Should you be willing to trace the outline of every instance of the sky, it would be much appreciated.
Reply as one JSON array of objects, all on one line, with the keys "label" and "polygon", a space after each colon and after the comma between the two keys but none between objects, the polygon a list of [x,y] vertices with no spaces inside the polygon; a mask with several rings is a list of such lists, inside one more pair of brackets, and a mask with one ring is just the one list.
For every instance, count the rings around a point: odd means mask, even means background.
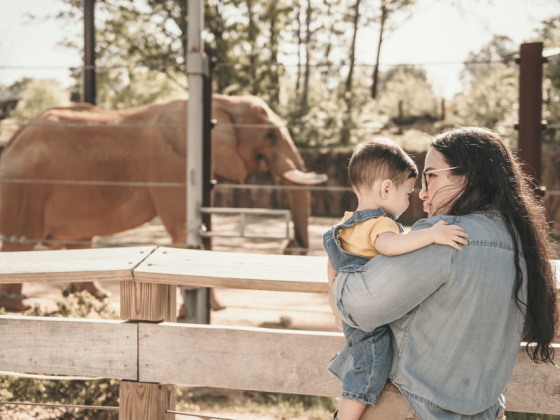
[{"label": "sky", "polygon": [[[471,51],[477,51],[492,39],[493,34],[510,36],[516,44],[532,40],[541,21],[560,14],[560,0],[454,0],[429,0],[421,2],[410,18],[401,23],[385,42],[382,49],[381,60],[382,64],[455,62],[459,64],[425,64],[429,80],[438,96],[449,98],[463,89],[460,79],[461,63]],[[29,22],[24,13],[30,12],[37,16],[43,16],[59,11],[61,6],[60,0],[0,0],[0,66],[58,66],[65,67],[81,65],[80,56],[75,52],[57,45],[66,35],[71,37],[82,30],[82,25],[71,26],[54,20]],[[0,69],[0,84],[10,84],[23,77],[44,78],[55,78],[64,88],[73,82],[67,69]],[[357,41],[357,61],[364,63],[374,63],[379,28],[373,25],[360,30]],[[286,65],[298,62],[294,56],[280,58]],[[460,3],[459,7],[451,3]]]}]

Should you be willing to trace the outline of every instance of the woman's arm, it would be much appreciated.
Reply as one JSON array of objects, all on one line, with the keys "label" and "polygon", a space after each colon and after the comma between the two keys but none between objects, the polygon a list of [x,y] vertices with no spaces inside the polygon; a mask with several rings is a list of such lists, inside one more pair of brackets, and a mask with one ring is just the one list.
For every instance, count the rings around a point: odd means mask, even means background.
[{"label": "woman's arm", "polygon": [[440,221],[430,228],[413,231],[406,234],[397,234],[390,232],[381,234],[375,241],[375,247],[379,253],[388,256],[392,256],[401,255],[427,246],[434,243],[450,246],[460,251],[462,248],[457,244],[467,244],[463,238],[469,237],[460,226],[450,225],[444,221]]},{"label": "woman's arm", "polygon": [[[331,283],[331,289],[339,316],[349,324],[366,331],[371,331],[377,327],[387,324],[403,316],[427,298],[443,284],[449,276],[451,257],[454,251],[452,247],[433,244],[415,251],[394,257],[379,255],[366,264],[364,272],[339,273],[335,282]],[[415,226],[414,230],[431,227],[435,221],[426,221]],[[349,314],[347,318],[344,313]]]},{"label": "woman's arm", "polygon": [[342,324],[337,310],[333,293],[332,284],[333,284],[338,273],[334,269],[328,259],[327,269],[329,286],[329,303],[333,314],[335,318],[335,324],[338,329],[342,331]]}]

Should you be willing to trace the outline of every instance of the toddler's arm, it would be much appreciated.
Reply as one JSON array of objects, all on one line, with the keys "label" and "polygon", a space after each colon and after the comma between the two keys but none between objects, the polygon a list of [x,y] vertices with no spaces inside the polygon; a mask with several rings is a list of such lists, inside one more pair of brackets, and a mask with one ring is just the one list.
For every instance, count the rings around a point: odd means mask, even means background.
[{"label": "toddler's arm", "polygon": [[389,232],[380,235],[375,242],[375,247],[382,255],[390,256],[401,255],[424,247],[434,243],[451,246],[459,251],[463,249],[458,244],[468,244],[463,238],[467,238],[468,236],[461,227],[454,225],[448,225],[446,221],[441,221],[429,228],[410,232],[406,234],[397,234]]}]

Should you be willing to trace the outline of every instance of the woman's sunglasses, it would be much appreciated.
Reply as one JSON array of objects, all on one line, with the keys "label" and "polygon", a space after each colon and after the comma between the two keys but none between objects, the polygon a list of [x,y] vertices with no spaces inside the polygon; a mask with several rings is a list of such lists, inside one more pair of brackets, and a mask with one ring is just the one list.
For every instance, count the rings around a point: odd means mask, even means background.
[{"label": "woman's sunglasses", "polygon": [[427,193],[428,189],[427,177],[426,175],[434,172],[438,172],[448,170],[457,169],[461,167],[449,167],[451,168],[435,169],[437,170],[423,171],[422,174],[422,186],[423,188]]}]

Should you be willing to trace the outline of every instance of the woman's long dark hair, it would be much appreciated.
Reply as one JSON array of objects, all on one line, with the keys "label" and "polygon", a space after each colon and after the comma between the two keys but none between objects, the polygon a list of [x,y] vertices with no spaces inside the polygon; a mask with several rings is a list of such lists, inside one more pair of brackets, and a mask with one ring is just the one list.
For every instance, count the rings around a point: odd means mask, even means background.
[{"label": "woman's long dark hair", "polygon": [[[475,127],[464,127],[454,129],[435,137],[431,142],[431,146],[443,155],[449,167],[460,167],[451,171],[451,175],[465,175],[465,186],[448,201],[442,204],[436,211],[445,208],[448,215],[464,215],[490,207],[500,212],[503,217],[514,244],[516,275],[514,286],[516,304],[521,308],[526,307],[525,340],[528,344],[526,350],[533,361],[553,362],[554,350],[551,344],[554,338],[558,317],[556,294],[555,275],[549,260],[555,258],[549,227],[541,201],[535,194],[533,180],[523,172],[520,164],[503,139],[496,133],[487,129]],[[521,252],[525,258],[527,271],[527,302],[523,302],[519,297],[523,281],[523,275],[519,257]]]}]

